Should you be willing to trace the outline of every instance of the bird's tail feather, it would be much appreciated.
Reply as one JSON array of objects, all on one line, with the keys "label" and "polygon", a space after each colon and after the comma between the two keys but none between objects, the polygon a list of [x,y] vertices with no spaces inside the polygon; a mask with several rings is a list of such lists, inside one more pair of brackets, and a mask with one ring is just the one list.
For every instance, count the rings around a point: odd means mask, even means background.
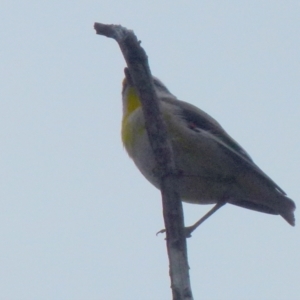
[{"label": "bird's tail feather", "polygon": [[282,196],[285,198],[280,201],[282,204],[278,211],[279,213],[290,225],[295,226],[295,219],[294,212],[296,208],[295,203],[289,198],[285,196]]}]

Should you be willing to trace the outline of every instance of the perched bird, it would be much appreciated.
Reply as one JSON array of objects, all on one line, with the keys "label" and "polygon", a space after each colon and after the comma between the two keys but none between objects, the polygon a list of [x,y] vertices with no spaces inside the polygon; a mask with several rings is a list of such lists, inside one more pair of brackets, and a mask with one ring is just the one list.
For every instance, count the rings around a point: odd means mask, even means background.
[{"label": "perched bird", "polygon": [[[200,109],[188,103],[178,100],[161,81],[153,77],[154,86],[158,97],[161,111],[173,149],[175,163],[179,176],[178,188],[182,201],[197,204],[218,204],[203,218],[205,219],[224,204],[228,203],[249,209],[269,214],[280,215],[291,225],[295,226],[295,219],[294,215],[295,205],[293,201],[287,197],[284,191],[256,165],[244,149],[233,139],[229,136],[217,121]],[[140,171],[153,185],[159,189],[159,179],[156,174],[156,164],[145,126],[144,118],[138,93],[131,80],[125,78],[123,82],[122,98],[123,102],[122,140],[126,150]],[[196,228],[203,220],[201,218],[193,227],[190,232]]]}]

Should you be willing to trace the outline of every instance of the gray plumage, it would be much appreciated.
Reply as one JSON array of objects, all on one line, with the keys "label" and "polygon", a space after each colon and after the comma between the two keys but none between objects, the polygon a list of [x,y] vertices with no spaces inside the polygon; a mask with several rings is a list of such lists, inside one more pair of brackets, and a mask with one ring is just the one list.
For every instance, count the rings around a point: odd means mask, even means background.
[{"label": "gray plumage", "polygon": [[[222,200],[234,205],[270,214],[280,214],[290,225],[296,225],[294,216],[295,204],[276,183],[261,170],[242,147],[228,135],[218,122],[200,109],[188,103],[179,100],[169,92],[162,82],[154,78],[155,89],[160,100],[161,110],[167,126],[173,149],[176,166],[179,176],[179,190],[183,201],[200,204],[212,204]],[[130,144],[125,145],[127,151],[145,177],[159,189],[159,181],[155,174],[155,162],[144,125],[144,117],[140,106],[129,117],[127,123],[134,137]],[[129,86],[125,81],[123,89],[123,105],[127,105],[127,94]]]}]

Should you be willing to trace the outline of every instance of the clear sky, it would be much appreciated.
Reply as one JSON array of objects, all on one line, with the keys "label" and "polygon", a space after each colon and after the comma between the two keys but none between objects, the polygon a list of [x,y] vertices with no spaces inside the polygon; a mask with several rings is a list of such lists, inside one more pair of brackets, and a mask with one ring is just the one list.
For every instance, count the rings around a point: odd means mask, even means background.
[{"label": "clear sky", "polygon": [[[161,79],[178,98],[192,103],[212,115],[243,146],[253,159],[297,204],[295,229],[279,217],[255,212],[229,205],[223,208],[200,227],[188,241],[191,282],[195,299],[215,300],[282,299],[297,300],[300,294],[300,182],[300,54],[300,2],[287,0],[217,1],[212,0],[196,1],[91,0],[81,1],[4,1],[0,11],[1,38],[0,58],[0,299],[9,300],[76,300],[87,299],[133,300],[171,299],[164,236],[154,234],[163,227],[160,193],[145,180],[128,157],[120,141],[121,99],[121,84],[125,63],[117,44],[112,40],[96,35],[93,29],[93,22],[121,24],[135,31],[148,55],[152,73]],[[184,205],[186,225],[190,225],[203,215],[211,206]]]}]

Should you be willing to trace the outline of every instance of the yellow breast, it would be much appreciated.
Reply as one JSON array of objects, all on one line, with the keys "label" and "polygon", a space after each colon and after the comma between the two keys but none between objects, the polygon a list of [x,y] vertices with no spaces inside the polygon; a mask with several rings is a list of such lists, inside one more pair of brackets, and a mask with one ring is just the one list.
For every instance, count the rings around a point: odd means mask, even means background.
[{"label": "yellow breast", "polygon": [[134,144],[135,139],[145,130],[142,112],[141,109],[141,103],[138,95],[136,91],[133,87],[129,87],[127,92],[123,96],[123,108],[122,131],[122,140],[125,147],[130,156],[131,150]]}]

